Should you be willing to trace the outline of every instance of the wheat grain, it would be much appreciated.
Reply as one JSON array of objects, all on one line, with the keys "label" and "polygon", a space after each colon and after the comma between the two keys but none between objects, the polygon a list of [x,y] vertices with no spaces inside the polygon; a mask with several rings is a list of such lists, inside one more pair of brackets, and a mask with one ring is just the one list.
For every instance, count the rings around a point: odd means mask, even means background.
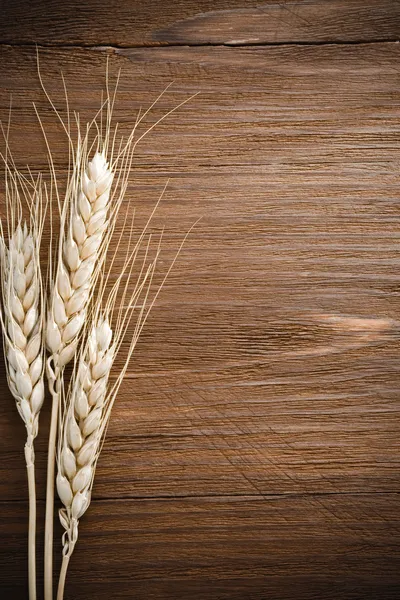
[{"label": "wheat grain", "polygon": [[3,260],[3,309],[6,332],[5,341],[7,370],[9,387],[16,401],[18,410],[27,430],[27,444],[31,449],[38,432],[38,417],[44,398],[42,329],[40,269],[34,235],[25,222],[23,226],[20,222],[9,240],[8,248],[4,243],[2,252]]},{"label": "wheat grain", "polygon": [[56,369],[62,369],[73,357],[75,353],[79,334],[84,322],[88,302],[93,284],[95,269],[99,262],[101,244],[107,224],[107,216],[110,205],[110,192],[114,175],[110,168],[103,152],[96,152],[82,175],[80,191],[76,198],[72,199],[72,209],[68,225],[61,244],[59,260],[53,289],[50,298],[50,307],[47,319],[46,334],[46,342]]},{"label": "wheat grain", "polygon": [[[38,433],[39,423],[39,415],[44,399],[44,383],[43,302],[39,252],[43,221],[43,207],[41,182],[40,177],[31,188],[19,173],[10,171],[6,177],[6,200],[8,212],[7,229],[8,244],[2,225],[0,239],[3,342],[8,383],[19,413],[25,425],[27,436],[24,450],[27,469],[29,497],[29,527],[28,544],[29,596],[31,600],[36,599],[36,567],[35,546],[36,524],[35,464],[34,441]],[[20,189],[26,196],[31,213],[29,222],[23,221]],[[9,167],[6,160],[6,173]]]},{"label": "wheat grain", "polygon": [[71,396],[71,402],[63,430],[62,448],[59,458],[59,468],[56,481],[58,494],[65,507],[60,513],[60,519],[67,533],[63,546],[63,554],[71,554],[77,539],[77,523],[90,504],[90,489],[94,471],[94,465],[101,441],[101,426],[110,372],[114,357],[115,348],[112,343],[112,330],[107,319],[93,326],[88,338],[87,351],[79,365],[75,382]]}]

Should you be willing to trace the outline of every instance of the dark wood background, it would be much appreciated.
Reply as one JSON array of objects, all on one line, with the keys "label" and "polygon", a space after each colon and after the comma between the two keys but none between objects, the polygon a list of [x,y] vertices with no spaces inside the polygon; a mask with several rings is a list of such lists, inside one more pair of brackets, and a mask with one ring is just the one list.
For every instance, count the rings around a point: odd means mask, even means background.
[{"label": "dark wood background", "polygon": [[[201,93],[155,129],[138,148],[128,194],[144,220],[168,177],[171,181],[154,226],[166,225],[165,266],[186,230],[199,216],[203,217],[190,236],[147,325],[118,399],[97,473],[92,506],[81,522],[80,536],[67,580],[66,599],[258,600],[393,599],[400,597],[399,467],[400,309],[399,264],[400,2],[396,0],[313,0],[252,2],[244,0],[181,0],[177,2],[117,0],[53,1],[2,0],[0,24],[0,117],[6,121],[12,95],[11,145],[19,166],[28,162],[34,172],[47,169],[45,148],[31,103],[35,102],[45,124],[61,179],[68,163],[64,136],[40,88],[36,71],[36,43],[45,83],[61,113],[64,109],[60,71],[65,75],[72,107],[90,119],[98,107],[108,57],[111,76],[123,69],[115,116],[128,131],[140,107],[147,107],[169,82],[174,84],[145,121],[147,125],[194,92]],[[3,598],[26,599],[27,494],[22,446],[25,435],[1,368],[0,437],[0,587]],[[45,460],[49,405],[43,409],[37,455],[40,532],[43,524]]]}]

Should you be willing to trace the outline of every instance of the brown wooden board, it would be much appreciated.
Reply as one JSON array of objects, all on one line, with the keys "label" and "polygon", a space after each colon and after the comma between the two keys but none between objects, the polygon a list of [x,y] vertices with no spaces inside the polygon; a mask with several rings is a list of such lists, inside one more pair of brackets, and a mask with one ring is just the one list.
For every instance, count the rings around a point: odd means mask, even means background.
[{"label": "brown wooden board", "polygon": [[[189,226],[202,217],[190,235],[147,324],[118,397],[98,467],[91,506],[81,523],[79,540],[67,580],[66,600],[120,598],[172,600],[355,600],[394,599],[400,597],[399,460],[399,155],[399,44],[388,41],[398,37],[398,2],[329,2],[264,3],[262,10],[249,3],[179,3],[168,8],[162,3],[116,2],[106,20],[103,3],[82,5],[75,23],[71,19],[74,3],[4,3],[0,39],[12,45],[0,45],[0,119],[7,122],[12,95],[10,142],[17,164],[47,171],[46,149],[32,104],[36,105],[52,149],[61,189],[65,186],[68,157],[65,136],[41,89],[36,70],[36,40],[44,82],[63,119],[66,115],[60,71],[65,74],[71,106],[89,120],[100,107],[107,57],[112,78],[122,71],[114,116],[126,134],[134,124],[138,109],[147,107],[173,81],[139,130],[143,132],[183,99],[201,93],[158,125],[138,146],[127,196],[137,208],[137,231],[148,215],[168,179],[169,185],[151,228],[157,235],[165,225],[161,272],[166,269]],[[7,386],[1,361],[0,444],[0,590],[5,598],[26,599],[26,486],[23,456],[24,429]],[[50,404],[43,408],[37,448],[37,470],[39,526],[43,524],[45,464]],[[265,18],[259,47],[225,47],[229,41],[247,39],[254,12],[286,14],[280,27]],[[299,25],[308,10],[316,17],[308,29]],[[117,234],[129,206],[124,202]],[[135,14],[136,30],[124,15]],[[95,45],[99,48],[60,47],[64,45]],[[175,47],[132,47],[162,44]],[[2,194],[0,214],[5,214]]]},{"label": "brown wooden board", "polygon": [[106,45],[127,47],[132,46],[213,44],[246,45],[294,42],[311,43],[398,40],[400,33],[400,0],[267,0],[263,2],[244,0],[181,0],[177,2],[168,2],[148,0],[88,0],[84,2],[77,0],[62,2],[58,0],[43,0],[31,2],[24,0],[2,0],[2,18],[0,22],[0,42],[54,45],[72,44],[89,46]]},{"label": "brown wooden board", "polygon": [[[262,497],[235,496],[199,499],[167,499],[95,501],[80,526],[80,539],[71,567],[67,597],[79,600],[90,598],[148,598],[165,599],[180,598],[237,600],[266,598],[307,600],[311,598],[348,599],[381,598],[395,600],[398,596],[398,521],[393,518],[398,511],[398,496],[394,494],[376,495],[364,494]],[[3,563],[8,576],[2,591],[12,597],[25,598],[20,571],[24,570],[24,542],[26,506],[22,503],[15,506],[3,505],[2,512],[8,523],[0,531],[9,551],[4,555]]]}]

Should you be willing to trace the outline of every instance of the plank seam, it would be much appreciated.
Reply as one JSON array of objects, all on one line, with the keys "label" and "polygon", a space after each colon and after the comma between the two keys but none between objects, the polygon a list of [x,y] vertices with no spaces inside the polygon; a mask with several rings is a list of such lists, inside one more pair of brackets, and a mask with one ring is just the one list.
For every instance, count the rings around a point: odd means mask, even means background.
[{"label": "plank seam", "polygon": [[183,43],[134,44],[130,45],[126,44],[89,44],[70,42],[57,43],[51,42],[15,42],[11,40],[0,40],[0,46],[19,47],[54,48],[61,49],[66,48],[70,48],[94,50],[111,50],[116,51],[120,50],[141,49],[191,48],[203,47],[201,48],[211,47],[238,48],[255,47],[304,46],[324,46],[365,45],[400,43],[400,38],[379,38],[372,40],[336,40],[314,41],[290,41],[268,42],[238,43],[219,43],[215,42],[193,43],[181,42]]},{"label": "plank seam", "polygon": [[[147,496],[143,496],[93,497],[90,503],[113,502],[138,501],[148,502],[149,501],[172,501],[191,500],[195,501],[202,500],[234,500],[247,499],[251,501],[257,500],[265,502],[265,501],[300,499],[335,496],[348,497],[357,497],[366,496],[370,497],[379,496],[396,496],[400,495],[399,491],[391,490],[393,491],[373,491],[333,492],[316,492],[294,493],[268,493],[263,495],[259,494],[219,494],[214,495],[210,494],[198,495],[177,495],[171,496],[167,495]],[[0,505],[13,503],[24,504],[28,502],[26,499],[20,498],[21,499],[0,500]],[[44,504],[45,498],[37,498],[37,504]]]}]

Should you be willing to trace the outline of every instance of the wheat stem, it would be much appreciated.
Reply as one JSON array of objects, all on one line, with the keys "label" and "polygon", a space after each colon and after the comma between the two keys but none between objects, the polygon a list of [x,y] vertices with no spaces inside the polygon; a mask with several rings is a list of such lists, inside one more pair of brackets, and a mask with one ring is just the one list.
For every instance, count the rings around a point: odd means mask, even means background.
[{"label": "wheat stem", "polygon": [[25,448],[25,455],[27,472],[29,501],[29,518],[28,541],[28,568],[29,596],[30,600],[36,600],[36,501],[35,478],[34,453],[33,444],[33,440],[26,443]]},{"label": "wheat stem", "polygon": [[70,554],[66,554],[68,555],[63,555],[62,562],[59,579],[58,585],[57,596],[57,600],[63,600],[66,577],[70,559]]},{"label": "wheat stem", "polygon": [[[129,279],[140,248],[140,243],[136,244],[133,250],[129,250],[122,272],[109,293],[104,307],[102,302],[107,281],[107,276],[102,278],[98,301],[92,311],[87,338],[77,358],[74,371],[66,400],[66,407],[62,421],[57,453],[58,471],[56,482],[58,494],[64,506],[59,512],[60,521],[65,531],[63,537],[63,562],[60,575],[57,600],[62,600],[68,563],[78,538],[79,520],[90,505],[92,488],[96,466],[110,414],[109,405],[115,398],[117,389],[115,385],[109,385],[109,379],[112,367],[131,317],[144,290],[143,306],[145,305],[150,288],[157,257],[146,267],[150,240],[146,246],[142,263],[133,293],[127,297]],[[127,318],[121,318],[121,312],[126,301],[128,301]],[[115,332],[111,328],[111,318],[117,321]],[[138,322],[143,314],[143,307],[139,309]],[[122,279],[127,276],[125,284]],[[143,240],[142,234],[139,239]]]},{"label": "wheat stem", "polygon": [[[52,282],[47,323],[46,341],[50,354],[48,363],[49,385],[53,398],[48,460],[45,533],[45,600],[52,600],[52,566],[54,499],[54,466],[55,446],[59,424],[64,423],[67,403],[62,401],[64,366],[75,357],[79,339],[81,337],[97,278],[101,272],[117,213],[126,192],[134,151],[138,142],[161,121],[190,99],[183,102],[160,118],[135,140],[136,128],[158,100],[158,98],[142,116],[138,118],[130,134],[117,145],[117,125],[111,136],[111,119],[115,100],[116,86],[113,97],[110,96],[107,65],[106,97],[94,119],[88,124],[83,138],[80,132],[79,114],[75,114],[78,131],[78,142],[76,146],[72,140],[70,114],[67,95],[67,124],[65,124],[43,85],[38,62],[38,71],[42,87],[67,135],[69,143],[69,155],[72,160],[72,171],[69,177],[65,202],[62,203],[57,189],[56,176],[49,146],[43,126],[38,115],[49,153],[51,174],[61,215],[60,242],[55,262],[56,266],[55,273],[50,276]],[[68,543],[71,553],[77,537],[77,521]],[[106,116],[104,137],[102,116],[104,108]],[[110,193],[112,183],[115,192]],[[89,157],[94,153],[93,159],[89,162]],[[93,137],[93,129],[98,132]],[[131,343],[130,352],[135,347]]]},{"label": "wheat stem", "polygon": [[[43,363],[43,300],[39,253],[44,218],[43,189],[41,178],[31,181],[16,170],[8,148],[6,135],[7,153],[4,159],[6,168],[6,189],[7,231],[0,225],[1,288],[2,303],[1,320],[3,335],[3,347],[9,388],[15,400],[18,411],[25,425],[27,437],[24,450],[27,473],[29,501],[28,557],[29,600],[36,600],[36,558],[35,553],[36,515],[35,470],[34,440],[38,433],[40,410],[44,400]],[[25,198],[30,215],[29,220],[24,221],[21,196]]]},{"label": "wheat stem", "polygon": [[51,356],[47,361],[47,376],[52,397],[51,419],[48,445],[47,468],[46,495],[45,530],[44,571],[45,575],[44,586],[45,598],[53,599],[52,568],[53,544],[54,499],[55,458],[59,405],[60,407],[60,378],[59,369],[53,370],[51,366]]}]

